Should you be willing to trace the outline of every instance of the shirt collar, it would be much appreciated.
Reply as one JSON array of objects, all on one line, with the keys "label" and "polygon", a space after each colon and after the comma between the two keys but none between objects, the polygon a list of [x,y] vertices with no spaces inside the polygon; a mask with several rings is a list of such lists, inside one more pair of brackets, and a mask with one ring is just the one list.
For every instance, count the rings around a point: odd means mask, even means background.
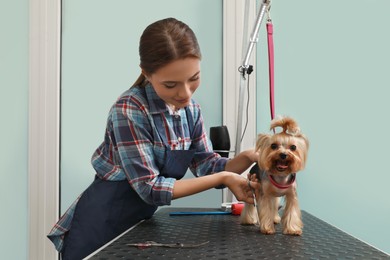
[{"label": "shirt collar", "polygon": [[146,96],[149,106],[149,110],[151,114],[159,113],[168,111],[168,109],[165,102],[158,96],[151,84],[149,84],[145,86]]}]

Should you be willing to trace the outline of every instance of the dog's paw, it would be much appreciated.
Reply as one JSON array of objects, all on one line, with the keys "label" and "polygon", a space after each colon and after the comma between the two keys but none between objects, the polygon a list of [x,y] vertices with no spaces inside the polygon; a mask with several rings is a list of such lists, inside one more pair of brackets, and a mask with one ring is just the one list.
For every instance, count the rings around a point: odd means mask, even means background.
[{"label": "dog's paw", "polygon": [[260,232],[266,235],[271,235],[275,234],[275,229],[274,227],[270,227],[266,228],[262,227],[260,228]]},{"label": "dog's paw", "polygon": [[266,221],[260,222],[260,232],[264,234],[269,235],[275,234],[276,230],[275,229],[274,223],[273,225],[272,220],[268,220],[270,221]]},{"label": "dog's paw", "polygon": [[[283,234],[290,235],[294,235],[298,236],[302,235],[303,223],[300,218],[294,218],[290,219],[285,216],[284,215],[282,220],[283,224]],[[288,220],[290,221],[287,221]]]},{"label": "dog's paw", "polygon": [[298,236],[302,235],[302,229],[287,229],[287,228],[283,230],[283,234],[288,235]]}]

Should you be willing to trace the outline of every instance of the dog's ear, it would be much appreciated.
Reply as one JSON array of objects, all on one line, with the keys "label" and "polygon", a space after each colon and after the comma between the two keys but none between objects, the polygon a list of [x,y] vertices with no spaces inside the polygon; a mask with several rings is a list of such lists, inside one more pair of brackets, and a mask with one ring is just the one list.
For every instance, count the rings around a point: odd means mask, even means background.
[{"label": "dog's ear", "polygon": [[302,134],[300,134],[301,146],[301,157],[303,161],[303,167],[301,168],[305,167],[306,162],[308,153],[309,146],[309,142],[306,136]]},{"label": "dog's ear", "polygon": [[259,134],[256,142],[256,151],[258,151],[262,148],[263,148],[268,144],[271,137],[271,135],[267,134]]},{"label": "dog's ear", "polygon": [[307,137],[303,134],[300,134],[299,138],[300,136],[303,140],[305,144],[306,148],[307,151],[309,148],[309,141]]}]

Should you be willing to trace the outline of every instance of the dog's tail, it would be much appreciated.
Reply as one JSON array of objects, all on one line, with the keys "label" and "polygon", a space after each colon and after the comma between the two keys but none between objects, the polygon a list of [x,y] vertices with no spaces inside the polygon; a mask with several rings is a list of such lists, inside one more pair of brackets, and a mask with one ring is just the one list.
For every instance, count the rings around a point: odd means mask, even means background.
[{"label": "dog's tail", "polygon": [[270,130],[275,130],[275,128],[279,127],[283,128],[283,132],[286,134],[292,135],[293,136],[297,136],[301,135],[301,132],[299,127],[296,121],[290,117],[283,116],[279,116],[274,119],[271,122]]}]

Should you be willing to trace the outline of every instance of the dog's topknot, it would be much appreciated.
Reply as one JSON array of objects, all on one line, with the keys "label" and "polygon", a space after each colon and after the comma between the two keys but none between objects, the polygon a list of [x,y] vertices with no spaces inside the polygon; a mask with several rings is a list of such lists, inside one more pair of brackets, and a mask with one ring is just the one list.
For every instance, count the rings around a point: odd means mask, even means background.
[{"label": "dog's topknot", "polygon": [[271,122],[270,130],[274,130],[275,132],[275,128],[279,127],[283,128],[283,133],[294,136],[299,136],[301,133],[300,129],[296,121],[290,117],[283,116],[279,116],[274,119]]}]

